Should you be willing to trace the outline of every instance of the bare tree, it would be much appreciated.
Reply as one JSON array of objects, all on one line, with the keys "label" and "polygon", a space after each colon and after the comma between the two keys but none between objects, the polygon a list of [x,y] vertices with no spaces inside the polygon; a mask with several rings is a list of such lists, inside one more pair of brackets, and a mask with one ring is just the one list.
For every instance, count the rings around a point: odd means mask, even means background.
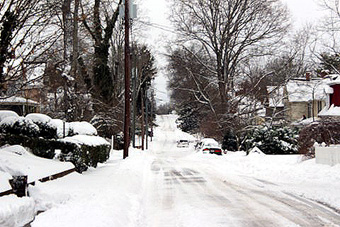
[{"label": "bare tree", "polygon": [[287,30],[288,26],[287,9],[277,0],[213,0],[209,1],[203,0],[196,0],[192,1],[184,0],[176,0],[172,17],[178,31],[182,34],[181,39],[185,42],[192,42],[202,46],[204,51],[216,60],[213,68],[216,76],[219,89],[220,100],[226,111],[228,111],[228,93],[233,92],[235,88],[234,83],[239,67],[245,59],[262,55],[269,52],[269,47],[279,41]]},{"label": "bare tree", "polygon": [[26,64],[33,62],[42,61],[41,57],[49,47],[51,47],[59,37],[58,29],[53,22],[53,18],[51,14],[52,9],[47,6],[45,1],[37,0],[5,0],[0,3],[0,53],[0,93],[4,94],[7,88],[4,86],[20,80],[22,87],[26,80],[23,79],[24,71],[27,71],[30,67],[34,67],[34,64]]}]

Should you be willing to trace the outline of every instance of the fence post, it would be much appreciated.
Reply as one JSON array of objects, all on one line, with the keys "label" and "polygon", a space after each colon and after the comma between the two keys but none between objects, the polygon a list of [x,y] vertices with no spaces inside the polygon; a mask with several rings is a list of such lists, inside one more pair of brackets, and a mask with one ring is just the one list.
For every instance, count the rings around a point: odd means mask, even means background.
[{"label": "fence post", "polygon": [[27,175],[22,175],[24,176],[13,176],[13,179],[10,179],[9,182],[12,188],[14,195],[15,193],[18,197],[22,197],[27,196],[27,177],[28,179]]}]

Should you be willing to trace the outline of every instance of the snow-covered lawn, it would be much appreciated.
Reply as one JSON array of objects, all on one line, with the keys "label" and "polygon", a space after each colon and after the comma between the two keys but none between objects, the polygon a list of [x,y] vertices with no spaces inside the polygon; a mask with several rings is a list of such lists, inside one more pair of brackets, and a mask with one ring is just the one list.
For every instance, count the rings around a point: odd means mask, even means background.
[{"label": "snow-covered lawn", "polygon": [[[24,204],[28,207],[35,206],[35,211],[46,211],[36,216],[31,227],[48,226],[143,226],[146,212],[144,212],[147,196],[153,193],[149,191],[152,178],[156,167],[152,164],[155,160],[169,157],[175,162],[185,163],[186,167],[199,170],[206,173],[210,172],[222,181],[260,188],[264,191],[269,190],[292,194],[324,203],[333,208],[340,209],[340,165],[332,166],[316,164],[314,159],[305,160],[299,155],[266,155],[254,153],[246,156],[244,152],[230,152],[222,156],[196,153],[192,144],[187,148],[176,148],[176,141],[180,139],[193,140],[192,136],[182,132],[176,128],[175,123],[176,116],[172,115],[165,117],[158,117],[158,123],[160,127],[155,129],[155,135],[148,151],[143,151],[131,148],[128,159],[122,160],[122,151],[113,151],[109,160],[105,164],[100,164],[96,169],[92,168],[82,174],[74,173],[54,181],[43,183],[38,183],[34,186],[30,186],[29,190],[31,197],[26,200],[16,198],[12,195],[0,198],[0,204],[6,204],[0,206],[0,227],[2,218],[10,209],[14,215],[18,209],[14,204]],[[22,161],[15,161],[19,158],[9,153],[5,158],[21,171],[26,168]],[[46,168],[55,168],[62,163],[51,161],[49,167],[41,167],[40,171]],[[30,160],[30,155],[27,155],[27,160]]]},{"label": "snow-covered lawn", "polygon": [[12,179],[12,176],[24,175],[28,175],[28,182],[32,182],[42,178],[74,168],[73,164],[69,162],[61,162],[57,160],[46,159],[38,157],[28,152],[22,147],[18,145],[13,145],[15,146],[11,146],[0,148],[0,192],[12,189],[7,180]]},{"label": "snow-covered lawn", "polygon": [[[48,176],[74,168],[73,164],[68,162],[62,162],[55,160],[40,158],[28,152],[22,147],[17,145],[0,148],[0,193],[12,189],[9,183],[9,179],[12,179],[12,176],[23,175],[28,175],[28,182],[32,182]],[[22,226],[33,219],[36,211],[35,207],[36,203],[33,198],[25,197],[27,198],[19,198],[14,195],[0,197],[0,226]]]}]

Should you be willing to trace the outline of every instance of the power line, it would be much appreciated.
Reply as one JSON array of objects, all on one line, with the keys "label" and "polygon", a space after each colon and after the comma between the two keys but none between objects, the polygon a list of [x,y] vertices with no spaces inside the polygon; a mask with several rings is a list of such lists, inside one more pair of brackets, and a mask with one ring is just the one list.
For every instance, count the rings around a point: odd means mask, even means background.
[{"label": "power line", "polygon": [[183,34],[179,32],[178,31],[173,29],[173,28],[165,26],[166,25],[163,25],[155,23],[148,22],[142,21],[138,21],[141,23],[148,26],[162,30],[169,32],[180,34]]}]

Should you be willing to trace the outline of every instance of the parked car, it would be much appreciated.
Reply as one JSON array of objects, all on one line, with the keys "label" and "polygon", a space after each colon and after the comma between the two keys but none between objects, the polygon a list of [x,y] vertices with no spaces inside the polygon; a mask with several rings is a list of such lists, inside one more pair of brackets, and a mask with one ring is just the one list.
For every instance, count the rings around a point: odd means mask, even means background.
[{"label": "parked car", "polygon": [[211,154],[222,155],[222,151],[221,147],[217,141],[211,138],[205,138],[198,142],[195,147],[198,151],[203,153],[204,154]]},{"label": "parked car", "polygon": [[177,141],[177,147],[181,148],[188,147],[189,147],[189,141],[187,140],[181,140]]}]

